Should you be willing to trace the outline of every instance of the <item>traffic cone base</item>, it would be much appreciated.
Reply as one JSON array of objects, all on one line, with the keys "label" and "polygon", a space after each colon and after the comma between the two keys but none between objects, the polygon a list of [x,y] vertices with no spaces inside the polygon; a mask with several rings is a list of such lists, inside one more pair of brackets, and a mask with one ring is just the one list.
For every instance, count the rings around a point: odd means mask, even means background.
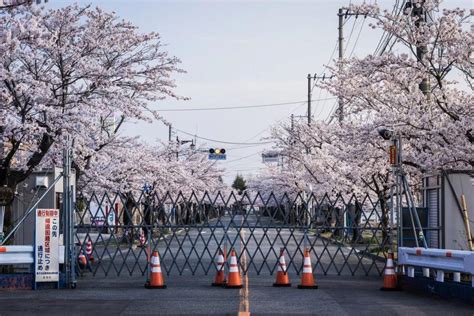
[{"label": "traffic cone base", "polygon": [[296,288],[301,289],[318,289],[318,286],[316,285],[298,285],[298,287]]},{"label": "traffic cone base", "polygon": [[168,287],[165,285],[150,285],[150,282],[146,282],[145,284],[145,288],[150,289],[164,289]]},{"label": "traffic cone base", "polygon": [[381,287],[380,290],[382,291],[386,291],[390,292],[391,291],[401,291],[401,289],[397,287],[398,288],[387,288]]},{"label": "traffic cone base", "polygon": [[224,281],[221,283],[215,283],[215,282],[211,284],[212,286],[217,287],[224,287],[226,286],[226,282]]},{"label": "traffic cone base", "polygon": [[276,287],[291,287],[291,283],[282,284],[276,283],[274,283],[273,286]]}]

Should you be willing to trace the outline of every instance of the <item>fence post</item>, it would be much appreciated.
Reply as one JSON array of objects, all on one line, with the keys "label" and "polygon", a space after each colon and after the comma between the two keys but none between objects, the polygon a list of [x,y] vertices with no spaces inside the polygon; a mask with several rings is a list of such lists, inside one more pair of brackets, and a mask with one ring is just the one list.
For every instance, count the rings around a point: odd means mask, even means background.
[{"label": "fence post", "polygon": [[74,221],[73,198],[73,190],[70,181],[72,151],[70,147],[70,142],[68,138],[66,146],[63,152],[63,234],[65,250],[65,255],[64,270],[66,287],[71,288],[75,288],[76,284],[75,257],[76,259],[74,240]]}]

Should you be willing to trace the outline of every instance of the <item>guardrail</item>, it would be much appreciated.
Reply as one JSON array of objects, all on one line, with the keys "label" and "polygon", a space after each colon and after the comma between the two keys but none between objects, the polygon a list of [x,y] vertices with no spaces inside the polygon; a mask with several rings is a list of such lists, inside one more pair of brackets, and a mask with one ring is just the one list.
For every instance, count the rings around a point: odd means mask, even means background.
[{"label": "guardrail", "polygon": [[470,274],[472,278],[472,287],[474,287],[474,251],[452,250],[424,248],[416,248],[400,247],[398,250],[398,265],[407,267],[407,273],[408,277],[414,277],[414,267],[423,267],[423,276],[428,277],[430,276],[429,269],[436,269],[436,281],[440,282],[444,282],[444,275],[445,271],[453,272],[453,280],[456,282],[460,282],[461,278],[461,273]]},{"label": "guardrail", "polygon": [[[30,264],[34,264],[34,249],[32,245],[22,245],[20,246],[0,246],[0,265],[7,265]],[[59,263],[62,264],[64,263],[64,246],[59,246]]]}]

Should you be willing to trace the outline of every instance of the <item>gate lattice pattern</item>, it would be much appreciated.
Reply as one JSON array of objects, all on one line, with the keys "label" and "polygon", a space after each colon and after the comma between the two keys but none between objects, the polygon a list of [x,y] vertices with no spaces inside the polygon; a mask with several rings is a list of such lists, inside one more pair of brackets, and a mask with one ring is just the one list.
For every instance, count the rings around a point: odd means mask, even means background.
[{"label": "gate lattice pattern", "polygon": [[304,248],[309,248],[315,273],[342,275],[380,275],[383,270],[385,254],[388,248],[388,218],[379,201],[373,201],[367,194],[362,200],[354,197],[344,199],[341,195],[317,197],[301,194],[246,194],[240,195],[217,193],[205,193],[200,196],[194,193],[187,196],[166,194],[162,196],[142,192],[137,198],[131,194],[113,194],[93,195],[89,198],[79,198],[76,207],[76,218],[75,231],[76,253],[82,252],[87,255],[87,242],[92,241],[92,258],[87,257],[88,266],[80,272],[91,271],[93,275],[124,274],[145,274],[147,270],[147,251],[159,250],[162,267],[167,274],[174,273],[185,274],[212,273],[216,270],[215,259],[220,250],[230,253],[232,247],[237,250],[239,262],[244,273],[275,273],[280,248],[285,248],[288,270],[299,274],[302,269]]}]

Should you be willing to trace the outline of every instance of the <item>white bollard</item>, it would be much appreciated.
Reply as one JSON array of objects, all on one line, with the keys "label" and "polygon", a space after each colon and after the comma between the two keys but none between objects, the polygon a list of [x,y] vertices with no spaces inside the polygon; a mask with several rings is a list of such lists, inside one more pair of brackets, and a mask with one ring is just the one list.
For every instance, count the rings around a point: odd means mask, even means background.
[{"label": "white bollard", "polygon": [[415,270],[415,268],[410,266],[406,269],[408,269],[408,277],[413,278],[414,278]]},{"label": "white bollard", "polygon": [[444,282],[444,271],[441,270],[437,270],[436,275],[436,281],[439,282]]},{"label": "white bollard", "polygon": [[423,277],[425,277],[429,278],[430,276],[430,269],[428,268],[424,268],[422,269],[423,273]]},{"label": "white bollard", "polygon": [[459,272],[454,272],[453,275],[453,281],[456,282],[460,282],[461,280],[461,273]]}]

